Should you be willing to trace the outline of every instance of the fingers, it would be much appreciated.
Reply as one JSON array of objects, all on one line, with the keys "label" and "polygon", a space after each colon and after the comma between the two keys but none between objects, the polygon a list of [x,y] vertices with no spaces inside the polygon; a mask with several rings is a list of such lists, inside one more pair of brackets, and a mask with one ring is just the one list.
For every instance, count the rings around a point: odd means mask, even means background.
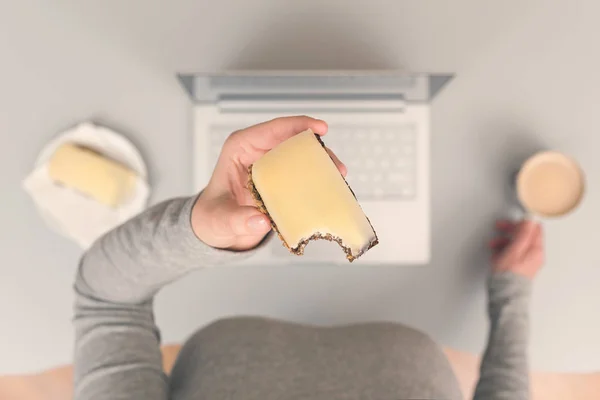
[{"label": "fingers", "polygon": [[506,249],[507,246],[509,246],[512,240],[511,239],[512,234],[516,231],[518,224],[509,220],[497,220],[495,223],[495,227],[497,231],[498,236],[489,241],[488,246],[492,251],[493,258],[495,258]]},{"label": "fingers", "polygon": [[509,245],[511,241],[511,239],[507,237],[497,237],[489,241],[488,245],[491,250],[492,254],[492,260],[493,262],[497,261],[500,256]]},{"label": "fingers", "polygon": [[488,245],[492,251],[496,254],[503,251],[511,244],[511,251],[514,251],[516,255],[522,254],[530,248],[535,247],[540,247],[543,245],[542,230],[541,225],[532,221],[524,221],[517,223],[507,220],[497,220],[495,226],[500,235],[489,241]]},{"label": "fingers", "polygon": [[513,234],[518,226],[518,223],[508,220],[497,220],[495,224],[496,229],[501,232],[507,234]]},{"label": "fingers", "polygon": [[533,241],[532,248],[536,249],[537,250],[543,250],[544,246],[544,240],[543,229],[541,224],[537,224],[537,227]]},{"label": "fingers", "polygon": [[308,129],[312,129],[316,133],[320,135],[325,135],[328,129],[327,122],[306,116],[293,116],[291,117],[283,117],[264,122],[242,130],[236,133],[242,140],[246,141],[255,147],[264,150],[268,150],[285,140],[295,135]]},{"label": "fingers", "polygon": [[526,220],[520,223],[514,237],[512,246],[514,251],[519,255],[525,253],[533,244],[537,234],[540,232],[539,224],[530,220]]},{"label": "fingers", "polygon": [[326,147],[326,150],[336,166],[343,177],[346,177],[348,171],[346,166],[339,159],[332,150]]},{"label": "fingers", "polygon": [[500,251],[506,247],[510,242],[510,238],[506,237],[497,237],[491,240],[490,240],[489,244],[488,244],[491,249],[495,251]]},{"label": "fingers", "polygon": [[492,259],[494,271],[510,271],[527,277],[533,279],[543,263],[544,258],[542,225],[538,223],[530,220],[525,220],[518,223],[514,223],[506,220],[496,221],[496,229],[498,230],[499,236],[490,241],[489,245],[492,250]]}]

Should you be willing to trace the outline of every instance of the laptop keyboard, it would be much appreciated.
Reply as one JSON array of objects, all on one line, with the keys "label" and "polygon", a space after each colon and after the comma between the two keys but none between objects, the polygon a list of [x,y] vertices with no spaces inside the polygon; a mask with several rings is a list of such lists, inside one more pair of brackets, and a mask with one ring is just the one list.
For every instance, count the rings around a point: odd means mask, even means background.
[{"label": "laptop keyboard", "polygon": [[334,126],[329,126],[329,131],[324,140],[326,144],[348,168],[348,174],[346,179],[359,200],[397,199],[401,198],[408,199],[414,198],[416,189],[416,139],[414,126],[410,125],[374,126]]},{"label": "laptop keyboard", "polygon": [[[371,125],[361,126],[352,124],[347,126],[341,125],[330,125],[328,134],[323,138],[326,144],[348,168],[347,180],[358,200],[410,200],[415,197],[417,188],[416,181],[416,130],[413,124],[376,126]],[[212,125],[210,131],[210,152],[209,167],[214,167],[223,144],[228,135],[237,129],[231,126],[219,125]]]}]

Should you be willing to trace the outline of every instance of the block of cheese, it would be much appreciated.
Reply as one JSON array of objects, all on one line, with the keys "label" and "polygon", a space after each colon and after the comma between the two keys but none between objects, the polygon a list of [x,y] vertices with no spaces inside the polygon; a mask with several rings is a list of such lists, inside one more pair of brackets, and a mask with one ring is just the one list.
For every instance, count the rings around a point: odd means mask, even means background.
[{"label": "block of cheese", "polygon": [[347,260],[352,261],[378,243],[377,235],[356,199],[353,193],[327,152],[321,139],[309,129],[288,139],[268,152],[249,168],[249,189],[262,212],[269,216],[273,227],[286,247],[294,254],[302,255],[309,240],[324,239],[337,242],[346,254]]},{"label": "block of cheese", "polygon": [[62,145],[55,151],[48,164],[49,175],[54,182],[73,189],[106,205],[115,208],[124,203],[133,194],[136,180],[136,174],[124,165],[105,157],[90,149],[68,143]]}]

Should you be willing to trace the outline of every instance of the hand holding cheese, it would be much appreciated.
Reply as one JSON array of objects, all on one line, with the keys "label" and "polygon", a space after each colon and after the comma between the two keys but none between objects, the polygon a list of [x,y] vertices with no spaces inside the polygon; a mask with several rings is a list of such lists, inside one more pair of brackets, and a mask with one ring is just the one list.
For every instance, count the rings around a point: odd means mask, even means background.
[{"label": "hand holding cheese", "polygon": [[[192,213],[192,227],[199,239],[212,247],[239,250],[246,250],[255,247],[271,229],[269,218],[257,209],[255,201],[247,187],[248,179],[248,168],[269,151],[281,143],[301,132],[311,129],[319,135],[326,135],[328,125],[323,121],[303,116],[279,118],[235,132],[229,137],[223,147],[218,161],[209,183],[197,200]],[[330,153],[338,169],[342,174],[346,174],[346,168],[334,155]]]}]

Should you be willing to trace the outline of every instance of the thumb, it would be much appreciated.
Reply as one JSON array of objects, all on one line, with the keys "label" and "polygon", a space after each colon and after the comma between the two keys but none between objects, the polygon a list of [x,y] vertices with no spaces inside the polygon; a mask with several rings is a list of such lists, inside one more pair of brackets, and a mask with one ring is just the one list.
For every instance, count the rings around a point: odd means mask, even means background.
[{"label": "thumb", "polygon": [[243,236],[250,235],[265,235],[271,228],[269,219],[255,207],[251,206],[241,206],[231,201],[220,210],[222,213],[222,222],[225,226],[223,227],[230,231],[235,235]]}]

